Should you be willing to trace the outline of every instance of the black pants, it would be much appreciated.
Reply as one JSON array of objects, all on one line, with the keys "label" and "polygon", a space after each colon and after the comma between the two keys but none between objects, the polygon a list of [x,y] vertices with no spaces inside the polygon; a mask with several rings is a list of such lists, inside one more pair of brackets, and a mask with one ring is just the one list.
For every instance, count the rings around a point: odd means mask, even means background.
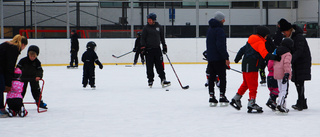
[{"label": "black pants", "polygon": [[33,97],[36,102],[40,101],[39,100],[41,90],[40,92],[40,90],[39,81],[26,81],[25,83],[24,81],[23,92],[21,93],[23,97],[25,96],[27,87],[29,82],[30,82],[31,92]]},{"label": "black pants", "polygon": [[166,79],[164,70],[163,57],[162,52],[160,48],[152,48],[147,50],[146,58],[146,62],[147,74],[148,82],[150,82],[154,81],[154,71],[153,66],[155,66],[157,73],[158,73],[161,80],[165,80]]},{"label": "black pants", "polygon": [[299,80],[301,81],[295,81],[294,83],[296,87],[298,95],[298,100],[304,100],[305,98],[304,92],[305,92],[304,84],[304,80]]},{"label": "black pants", "polygon": [[88,83],[89,81],[89,85],[94,86],[95,84],[95,68],[93,67],[84,67],[83,70],[83,78],[82,83],[85,87]]},{"label": "black pants", "polygon": [[225,60],[220,60],[222,61],[214,61],[208,62],[208,66],[207,67],[209,71],[210,76],[209,79],[209,94],[214,94],[214,82],[216,79],[216,75],[218,75],[220,82],[220,94],[224,95],[226,90],[226,65]]},{"label": "black pants", "polygon": [[141,62],[144,62],[144,56],[145,55],[141,54],[141,50],[139,49],[138,49],[135,54],[134,59],[134,63],[137,63],[137,61],[139,57],[139,54],[141,58]]},{"label": "black pants", "polygon": [[8,100],[7,98],[7,102],[9,109],[10,109],[16,112],[19,112],[22,106],[23,106],[23,102],[21,98],[9,98]]},{"label": "black pants", "polygon": [[[78,55],[77,57],[78,52],[76,51],[72,51],[71,53],[71,57],[70,66],[78,66]],[[75,65],[72,64],[75,63]]]}]

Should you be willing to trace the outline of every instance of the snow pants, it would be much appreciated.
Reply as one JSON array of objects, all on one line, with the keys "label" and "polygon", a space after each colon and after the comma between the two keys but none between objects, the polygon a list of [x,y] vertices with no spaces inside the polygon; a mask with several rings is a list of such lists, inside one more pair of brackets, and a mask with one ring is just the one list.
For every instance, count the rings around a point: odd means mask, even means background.
[{"label": "snow pants", "polygon": [[249,99],[252,100],[250,99],[255,99],[256,97],[258,85],[258,72],[242,72],[243,76],[243,82],[241,86],[239,88],[237,93],[242,96],[243,95],[245,94],[246,90],[250,89],[249,90]]},{"label": "snow pants", "polygon": [[21,93],[23,97],[25,96],[28,84],[30,82],[31,92],[33,97],[36,102],[40,101],[39,100],[41,90],[40,92],[40,90],[39,81],[37,81],[33,80],[33,81],[24,81],[23,92]]},{"label": "snow pants", "polygon": [[225,95],[226,87],[226,67],[225,60],[221,60],[219,61],[212,61],[208,62],[208,64],[207,68],[210,75],[209,80],[209,94],[214,94],[214,85],[215,87],[214,81],[216,81],[216,75],[218,75],[220,82],[220,87],[219,85],[221,95]]},{"label": "snow pants", "polygon": [[153,66],[155,66],[157,72],[161,80],[165,80],[166,79],[164,70],[163,57],[162,52],[160,48],[150,48],[152,49],[147,49],[146,60],[146,64],[147,74],[148,82],[150,82],[154,81],[154,71]]},{"label": "snow pants", "polygon": [[278,100],[277,104],[282,106],[285,107],[286,107],[286,101],[285,101],[287,97],[288,93],[289,83],[289,81],[284,84],[282,84],[282,79],[279,79],[277,80],[279,92],[278,99]]},{"label": "snow pants", "polygon": [[82,84],[86,86],[88,83],[89,81],[89,85],[94,86],[95,84],[95,69],[94,67],[90,67],[86,68],[84,66],[83,71],[83,77]]}]

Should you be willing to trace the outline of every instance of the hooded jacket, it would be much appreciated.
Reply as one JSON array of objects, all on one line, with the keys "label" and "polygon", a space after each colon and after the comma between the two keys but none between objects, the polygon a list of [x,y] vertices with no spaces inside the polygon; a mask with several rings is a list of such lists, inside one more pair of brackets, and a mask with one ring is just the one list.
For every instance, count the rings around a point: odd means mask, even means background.
[{"label": "hooded jacket", "polygon": [[292,77],[291,79],[293,82],[298,81],[307,80],[311,80],[311,55],[309,47],[307,42],[305,38],[302,34],[303,34],[303,30],[299,27],[295,25],[292,25],[292,26],[295,31],[295,32],[292,33],[291,38],[294,42],[294,45],[292,51],[291,50],[292,56]]},{"label": "hooded jacket", "polygon": [[78,52],[79,50],[79,44],[78,37],[77,33],[74,33],[71,37],[71,52]]},{"label": "hooded jacket", "polygon": [[270,55],[272,54],[268,52],[265,46],[265,44],[266,40],[262,37],[259,35],[254,34],[250,36],[247,43],[239,50],[234,60],[237,64],[242,58],[243,55],[242,68],[242,72],[258,72],[258,70],[260,67],[260,61],[262,58],[268,60],[272,59],[273,61],[275,57],[276,56]]},{"label": "hooded jacket", "polygon": [[31,61],[29,58],[29,56],[22,58],[17,65],[17,67],[21,69],[22,71],[21,81],[29,81],[31,79],[36,79],[34,78],[38,77],[42,78],[43,76],[43,70],[41,64],[41,63],[38,59],[37,57],[35,60]]},{"label": "hooded jacket", "polygon": [[289,49],[288,48],[283,46],[279,46],[277,49],[277,55],[281,56],[281,60],[279,61],[274,61],[274,66],[273,64],[274,72],[274,79],[283,79],[285,73],[289,73],[289,78],[287,79],[291,79],[291,74],[292,76],[291,69],[291,64],[292,56]]},{"label": "hooded jacket", "polygon": [[209,62],[212,61],[229,60],[229,55],[227,51],[226,41],[226,37],[225,33],[223,29],[223,24],[217,20],[215,19],[210,19],[209,22],[209,28],[207,32],[206,46],[207,48],[207,58]]}]

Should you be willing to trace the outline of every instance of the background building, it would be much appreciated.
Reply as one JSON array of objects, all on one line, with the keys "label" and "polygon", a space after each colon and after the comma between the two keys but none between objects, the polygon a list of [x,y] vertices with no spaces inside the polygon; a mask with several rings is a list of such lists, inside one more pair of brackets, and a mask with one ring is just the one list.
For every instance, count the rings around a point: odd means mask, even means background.
[{"label": "background building", "polygon": [[208,20],[211,19],[216,11],[222,11],[226,16],[225,28],[226,32],[229,37],[247,37],[254,32],[255,27],[259,25],[267,25],[274,33],[276,24],[279,19],[284,18],[291,22],[300,21],[300,25],[305,28],[306,33],[310,32],[308,37],[318,37],[318,8],[319,4],[318,0],[283,0],[279,1],[265,0],[72,0],[57,1],[47,0],[1,0],[1,38],[10,38],[18,32],[31,38],[68,38],[70,34],[66,33],[75,28],[82,38],[133,38],[136,32],[141,30],[147,22],[146,15],[152,12],[157,14],[157,21],[164,26],[166,37],[180,38],[195,37],[205,37],[208,25]]}]

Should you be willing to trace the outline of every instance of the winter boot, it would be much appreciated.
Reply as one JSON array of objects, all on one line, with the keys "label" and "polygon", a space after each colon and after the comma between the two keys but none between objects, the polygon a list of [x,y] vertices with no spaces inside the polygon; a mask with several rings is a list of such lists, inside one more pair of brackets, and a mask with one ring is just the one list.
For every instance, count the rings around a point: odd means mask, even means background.
[{"label": "winter boot", "polygon": [[[255,103],[255,99],[248,99],[248,108],[247,106],[248,110],[247,112],[250,113],[262,113],[263,112],[262,107],[261,107]],[[256,111],[253,111],[254,110]]]},{"label": "winter boot", "polygon": [[11,117],[16,116],[17,115],[15,111],[8,108],[7,107],[8,116]]},{"label": "winter boot", "polygon": [[304,109],[308,109],[308,107],[306,101],[308,99],[303,99],[305,100],[297,100],[297,103],[294,105],[292,105],[292,108],[296,110],[302,111]]},{"label": "winter boot", "polygon": [[6,112],[5,108],[1,109],[0,110],[0,118],[4,118],[9,116],[7,110]]},{"label": "winter boot", "polygon": [[163,88],[167,87],[171,85],[171,82],[170,81],[162,80],[161,82],[162,88]]},{"label": "winter boot", "polygon": [[228,106],[229,102],[229,101],[225,95],[224,94],[220,94],[219,103],[220,101],[220,106]]},{"label": "winter boot", "polygon": [[277,106],[276,101],[277,95],[271,94],[270,93],[270,98],[268,100],[266,104],[268,107],[274,111],[275,111]]},{"label": "winter boot", "polygon": [[25,106],[22,106],[20,112],[19,110],[19,115],[20,117],[24,117],[27,116],[28,112],[24,107]]},{"label": "winter boot", "polygon": [[210,96],[209,101],[209,105],[210,107],[214,107],[217,106],[218,101],[217,100],[215,97],[213,92],[210,92],[209,94]]},{"label": "winter boot", "polygon": [[242,106],[241,104],[241,100],[242,96],[237,93],[235,93],[237,94],[233,97],[231,103],[230,101],[230,105],[234,107],[235,109],[240,110]]}]

